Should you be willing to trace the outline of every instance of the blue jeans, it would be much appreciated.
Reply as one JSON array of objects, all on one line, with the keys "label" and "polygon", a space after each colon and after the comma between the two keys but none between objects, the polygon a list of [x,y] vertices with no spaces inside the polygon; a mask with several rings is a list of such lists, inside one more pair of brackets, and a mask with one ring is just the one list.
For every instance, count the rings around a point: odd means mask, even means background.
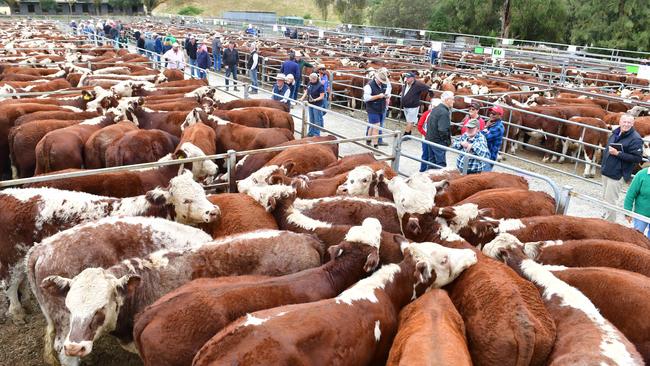
[{"label": "blue jeans", "polygon": [[251,69],[253,70],[249,70],[249,76],[252,85],[251,92],[257,94],[258,92],[258,85],[257,70],[255,69]]},{"label": "blue jeans", "polygon": [[649,223],[635,218],[633,220],[633,225],[635,229],[642,233],[646,235],[646,237],[650,238],[650,229],[647,233],[646,230],[649,225]]},{"label": "blue jeans", "polygon": [[493,164],[487,163],[486,162],[483,170],[483,171],[487,172],[491,172],[493,169]]},{"label": "blue jeans", "polygon": [[[422,154],[421,159],[424,161],[429,161],[429,145],[423,142],[422,145]],[[421,162],[420,170],[418,171],[423,172],[433,167],[423,162]]]},{"label": "blue jeans", "polygon": [[[225,73],[226,80],[225,82],[227,87],[229,84],[229,79],[232,75],[232,79],[237,80],[237,66],[235,65],[233,66],[228,66]],[[236,88],[236,81],[234,81],[233,84]]]},{"label": "blue jeans", "polygon": [[197,60],[195,59],[189,58],[190,71],[190,75],[193,77],[195,74],[196,73],[198,78],[198,69],[196,68],[197,62]]},{"label": "blue jeans", "polygon": [[213,54],[214,70],[216,71],[220,71],[222,67],[221,62],[221,54],[219,51],[221,50],[215,51],[213,49]]},{"label": "blue jeans", "polygon": [[320,129],[315,126],[324,127],[323,120],[323,116],[321,111],[315,108],[309,107],[309,118],[310,122],[315,125],[309,125],[308,135],[309,137],[314,136],[320,136]]},{"label": "blue jeans", "polygon": [[429,145],[427,146],[429,150],[428,153],[429,155],[427,160],[436,165],[434,166],[430,166],[429,169],[436,169],[443,168],[447,166],[446,161],[446,151],[442,149]]},{"label": "blue jeans", "polygon": [[[368,113],[368,117],[369,123],[377,124],[378,123],[380,127],[383,127],[385,116],[385,112],[384,114]],[[369,125],[366,129],[366,137],[368,134],[370,129]],[[379,132],[379,136],[381,136],[381,129]],[[379,138],[379,142],[382,142],[381,138]]]},{"label": "blue jeans", "polygon": [[205,69],[198,69],[198,78],[203,79],[207,79],[207,74]]},{"label": "blue jeans", "polygon": [[294,75],[295,77],[295,81],[293,91],[292,89],[291,99],[298,99],[297,97],[300,89],[302,80],[300,75]]}]

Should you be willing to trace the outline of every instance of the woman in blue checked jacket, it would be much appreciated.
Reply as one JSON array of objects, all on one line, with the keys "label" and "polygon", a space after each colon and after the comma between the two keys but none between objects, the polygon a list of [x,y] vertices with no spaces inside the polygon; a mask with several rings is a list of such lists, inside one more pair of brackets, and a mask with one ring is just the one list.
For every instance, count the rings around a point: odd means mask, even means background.
[{"label": "woman in blue checked jacket", "polygon": [[[467,131],[452,143],[452,148],[463,151],[469,154],[488,159],[490,158],[490,153],[485,136],[479,132],[479,120],[473,119],[466,124]],[[477,159],[470,158],[469,155],[461,154],[457,157],[456,164],[457,168],[460,172],[464,171],[465,164],[467,164],[467,174],[474,174],[482,172],[485,168],[485,163]]]}]

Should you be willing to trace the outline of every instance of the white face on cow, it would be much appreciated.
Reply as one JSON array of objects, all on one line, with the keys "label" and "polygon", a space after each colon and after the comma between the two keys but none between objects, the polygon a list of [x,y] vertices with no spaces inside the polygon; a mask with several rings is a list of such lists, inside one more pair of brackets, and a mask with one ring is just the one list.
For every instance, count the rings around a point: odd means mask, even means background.
[{"label": "white face on cow", "polygon": [[[423,273],[431,273],[435,272],[436,278],[432,284],[433,287],[438,288],[447,285],[455,279],[466,269],[478,262],[476,253],[470,249],[455,249],[449,248],[430,242],[424,242],[422,243],[414,243],[405,245],[406,249],[410,251],[416,261],[416,268],[422,268],[427,269]],[[426,283],[428,279],[424,278],[418,282]]]},{"label": "white face on cow", "polygon": [[102,103],[111,98],[117,98],[114,92],[110,90],[106,90],[98,86],[94,87],[95,95],[96,95],[95,99],[87,103],[86,110],[89,111],[98,111],[98,112],[102,110]]},{"label": "white face on cow", "polygon": [[87,268],[72,279],[56,276],[47,277],[43,281],[43,285],[54,289],[57,294],[65,297],[65,304],[70,314],[70,328],[64,343],[64,350],[66,355],[72,357],[83,357],[92,352],[93,342],[101,336],[115,329],[120,308],[123,304],[126,296],[138,286],[140,281],[139,277],[129,275],[117,278],[102,268]]},{"label": "white face on cow", "polygon": [[147,198],[156,204],[173,204],[176,215],[176,221],[183,223],[208,223],[216,221],[220,215],[220,211],[219,207],[211,203],[206,197],[205,192],[202,186],[194,181],[193,174],[186,169],[184,173],[170,180],[170,186],[166,189],[157,188],[151,191],[147,192]]},{"label": "white face on cow", "polygon": [[131,97],[133,94],[133,81],[129,80],[125,80],[113,85],[110,89],[111,91],[118,95],[122,97]]},{"label": "white face on cow", "polygon": [[187,128],[200,122],[201,122],[200,113],[203,110],[200,108],[194,108],[186,117],[184,121],[181,125],[180,127],[182,131],[184,131],[186,127]]},{"label": "white face on cow", "polygon": [[[192,163],[192,173],[195,179],[203,179],[213,177],[218,173],[218,167],[212,160],[205,160]],[[179,150],[183,152],[187,158],[191,158],[205,156],[204,152],[200,148],[193,144],[189,142],[185,142],[180,146]]]},{"label": "white face on cow", "polygon": [[275,173],[286,174],[286,169],[280,166],[276,165],[272,165],[268,166],[265,166],[253,173],[248,177],[242,180],[237,183],[239,193],[249,193],[249,191],[255,187],[263,187],[269,185],[268,179]]},{"label": "white face on cow", "polygon": [[[17,93],[16,89],[9,85],[5,85],[1,87],[0,88],[0,94],[15,94]],[[0,101],[1,100],[11,99],[11,97],[0,97]]]},{"label": "white face on cow", "polygon": [[373,169],[367,166],[361,166],[353,169],[349,172],[346,181],[337,188],[337,194],[342,195],[360,196],[361,195],[369,195],[371,185],[376,174]]}]

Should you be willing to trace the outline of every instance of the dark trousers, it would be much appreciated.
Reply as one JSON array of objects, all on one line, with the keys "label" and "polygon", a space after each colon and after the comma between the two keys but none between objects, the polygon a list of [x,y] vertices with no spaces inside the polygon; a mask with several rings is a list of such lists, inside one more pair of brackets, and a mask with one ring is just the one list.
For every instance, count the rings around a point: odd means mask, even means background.
[{"label": "dark trousers", "polygon": [[[424,161],[429,161],[429,145],[423,142],[422,145],[422,154],[421,159]],[[420,170],[418,171],[423,172],[432,168],[431,166],[423,162],[421,162]]]},{"label": "dark trousers", "polygon": [[[237,80],[237,65],[229,65],[227,69],[226,68],[225,76],[226,80],[225,82],[227,87],[229,84],[229,79],[231,76],[232,74],[232,78],[235,80]],[[236,88],[236,81],[233,81],[233,84]]]},{"label": "dark trousers", "polygon": [[446,161],[446,151],[442,149],[438,148],[434,146],[428,145],[429,151],[428,161],[436,165],[434,166],[430,166],[430,169],[436,169],[443,168],[447,166]]}]

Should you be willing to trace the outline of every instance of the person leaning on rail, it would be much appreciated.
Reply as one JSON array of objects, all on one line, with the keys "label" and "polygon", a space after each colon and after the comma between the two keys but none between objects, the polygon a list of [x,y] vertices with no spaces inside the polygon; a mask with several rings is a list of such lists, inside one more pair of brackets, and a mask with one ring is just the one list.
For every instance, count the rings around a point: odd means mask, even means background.
[{"label": "person leaning on rail", "polygon": [[472,119],[466,123],[467,131],[458,138],[454,140],[451,146],[454,149],[466,152],[468,154],[459,154],[456,160],[457,169],[462,173],[465,169],[466,164],[466,174],[474,174],[481,173],[485,168],[485,162],[470,157],[469,154],[488,159],[490,155],[485,137],[479,130],[479,121],[476,119]]}]

